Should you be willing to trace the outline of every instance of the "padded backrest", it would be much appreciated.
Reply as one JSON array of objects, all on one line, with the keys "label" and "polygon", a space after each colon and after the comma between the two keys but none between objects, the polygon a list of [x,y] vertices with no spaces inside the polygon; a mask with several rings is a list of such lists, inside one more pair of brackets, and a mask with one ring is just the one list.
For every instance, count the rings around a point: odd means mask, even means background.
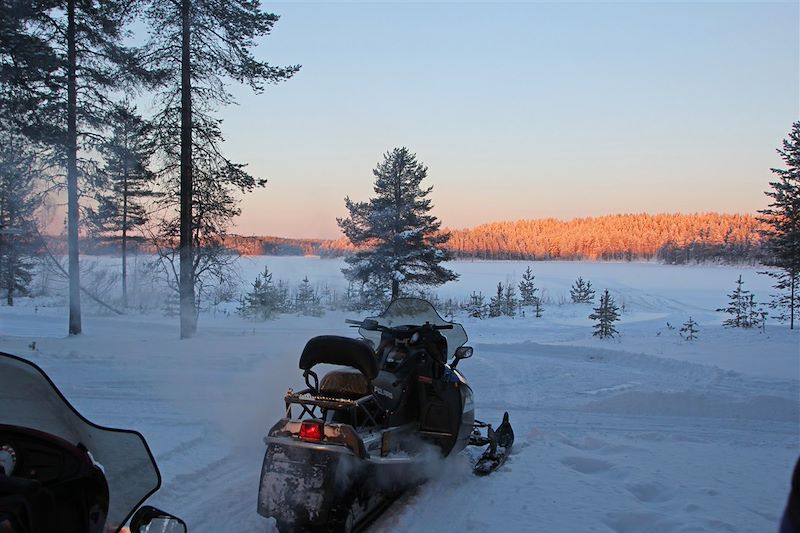
[{"label": "padded backrest", "polygon": [[363,341],[347,337],[328,335],[314,337],[308,341],[300,357],[299,368],[307,371],[318,364],[330,364],[348,366],[357,369],[370,380],[374,379],[378,373],[378,365],[376,357],[368,344]]}]

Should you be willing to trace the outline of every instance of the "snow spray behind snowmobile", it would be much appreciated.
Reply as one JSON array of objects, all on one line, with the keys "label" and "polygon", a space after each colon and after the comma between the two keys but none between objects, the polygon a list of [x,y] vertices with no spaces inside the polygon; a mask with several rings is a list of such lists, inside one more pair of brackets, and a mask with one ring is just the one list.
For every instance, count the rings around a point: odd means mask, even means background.
[{"label": "snow spray behind snowmobile", "polygon": [[[488,446],[473,468],[476,475],[488,475],[504,462],[515,439],[506,413],[498,429],[474,419],[473,391],[456,365],[472,355],[472,348],[464,345],[468,338],[461,324],[444,321],[429,302],[420,299],[403,298],[393,301],[381,315],[361,321],[346,321],[359,329],[362,339],[334,336],[317,336],[307,342],[299,362],[307,387],[297,392],[290,389],[285,396],[286,414],[268,432],[258,500],[258,513],[276,519],[280,531],[348,532],[359,528],[405,489],[424,480],[429,461],[460,452],[468,445]],[[313,369],[320,364],[341,366],[319,378]]]}]

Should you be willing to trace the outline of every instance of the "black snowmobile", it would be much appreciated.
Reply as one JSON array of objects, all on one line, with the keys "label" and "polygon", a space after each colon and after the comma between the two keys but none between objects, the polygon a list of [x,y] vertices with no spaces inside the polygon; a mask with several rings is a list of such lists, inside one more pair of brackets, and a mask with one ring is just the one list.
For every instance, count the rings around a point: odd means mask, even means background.
[{"label": "black snowmobile", "polygon": [[143,436],[135,431],[102,427],[87,420],[73,407],[41,368],[22,358],[0,352],[0,533],[120,533],[127,522],[129,533],[187,533],[186,524],[179,518],[142,503],[160,487],[161,477],[154,458]]},{"label": "black snowmobile", "polygon": [[[298,362],[308,388],[296,392],[290,389],[285,397],[286,413],[270,430],[265,439],[267,447],[262,469],[257,512],[263,516],[276,518],[279,531],[347,532],[359,529],[404,490],[423,481],[430,462],[462,451],[467,445],[488,446],[473,468],[476,475],[487,475],[504,463],[515,438],[506,413],[498,429],[474,419],[473,392],[456,365],[472,355],[472,348],[464,345],[468,339],[462,325],[443,320],[428,301],[405,297],[392,302],[380,316],[347,323],[359,327],[360,339],[336,336],[318,336],[308,341]],[[319,380],[316,365],[336,365]]]}]

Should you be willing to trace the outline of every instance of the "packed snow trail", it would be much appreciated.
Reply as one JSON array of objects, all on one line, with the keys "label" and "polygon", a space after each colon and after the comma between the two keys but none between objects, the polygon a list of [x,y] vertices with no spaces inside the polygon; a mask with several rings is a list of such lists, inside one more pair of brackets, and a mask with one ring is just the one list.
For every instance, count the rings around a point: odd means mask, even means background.
[{"label": "packed snow trail", "polygon": [[[798,453],[796,382],[775,381],[771,390],[765,390],[763,381],[748,391],[749,379],[713,368],[606,351],[601,354],[582,348],[556,347],[550,355],[547,347],[530,344],[515,345],[480,345],[472,362],[473,384],[483,397],[475,403],[480,416],[490,420],[508,409],[512,414],[516,433],[515,450],[505,466],[488,479],[473,479],[457,468],[438,476],[390,511],[376,526],[375,531],[462,530],[480,531],[506,524],[519,531],[689,531],[693,530],[774,531],[783,507],[791,465]],[[721,405],[739,385],[742,404],[762,407],[743,413],[699,409],[699,414],[673,416],[674,406],[669,397],[657,396],[652,405],[629,393],[633,390],[666,390],[681,402],[685,396]],[[622,382],[624,388],[586,389],[606,382]],[[766,392],[771,402],[758,401]]]}]

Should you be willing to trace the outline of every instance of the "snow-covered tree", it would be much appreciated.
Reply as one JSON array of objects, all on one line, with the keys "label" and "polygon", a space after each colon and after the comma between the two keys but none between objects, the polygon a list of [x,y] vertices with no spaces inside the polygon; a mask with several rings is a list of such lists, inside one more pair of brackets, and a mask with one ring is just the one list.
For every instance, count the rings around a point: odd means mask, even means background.
[{"label": "snow-covered tree", "polygon": [[321,300],[317,292],[310,282],[306,275],[302,281],[298,289],[295,299],[295,309],[299,314],[307,316],[322,316],[323,313],[321,304]]},{"label": "snow-covered tree", "polygon": [[593,336],[597,336],[601,338],[613,337],[619,333],[614,327],[614,323],[619,320],[619,309],[610,295],[607,288],[601,296],[599,306],[594,309],[594,313],[590,314],[589,318],[598,322],[594,326]]},{"label": "snow-covered tree", "polygon": [[748,291],[743,288],[742,276],[740,275],[736,282],[736,287],[732,293],[728,294],[729,302],[725,308],[718,308],[716,312],[724,312],[731,316],[723,322],[723,327],[734,328],[749,328],[753,327],[750,318],[751,308],[755,307],[755,301],[753,295]]},{"label": "snow-covered tree", "polygon": [[751,292],[748,296],[747,303],[746,326],[743,327],[754,328],[762,328],[768,315],[762,307],[756,302],[755,297]]},{"label": "snow-covered tree", "polygon": [[789,321],[791,330],[800,311],[800,120],[793,124],[788,138],[783,141],[782,149],[777,150],[786,165],[786,169],[770,169],[779,178],[770,184],[771,190],[765,192],[772,200],[767,209],[760,211],[761,215],[760,220],[768,225],[763,233],[769,254],[764,263],[777,269],[765,272],[776,280],[774,287],[778,290],[770,305],[774,309],[780,310],[777,318]]},{"label": "snow-covered tree", "polygon": [[534,283],[535,277],[530,266],[528,266],[522,276],[522,280],[518,284],[520,296],[520,304],[524,306],[534,306],[538,298],[537,296],[538,288],[536,288]]},{"label": "snow-covered tree", "polygon": [[[223,136],[220,128],[221,120],[212,115],[218,107],[236,101],[227,88],[232,81],[245,85],[258,94],[266,85],[285,81],[299,70],[299,66],[277,67],[259,59],[252,53],[258,39],[269,35],[279,16],[262,11],[259,0],[151,0],[145,3],[144,17],[151,27],[147,58],[152,66],[160,75],[160,108],[154,120],[165,162],[164,172],[177,190],[175,198],[179,261],[180,323],[180,338],[192,337],[197,327],[196,291],[197,273],[197,246],[212,250],[203,241],[197,242],[196,220],[204,218],[205,207],[221,205],[216,201],[208,203],[208,197],[233,201],[223,208],[228,214],[237,208],[234,193],[250,191],[266,182],[247,174],[243,165],[229,160],[222,152]],[[198,194],[203,187],[206,194]]]},{"label": "snow-covered tree", "polygon": [[137,113],[136,108],[126,100],[114,106],[110,114],[112,132],[110,138],[100,144],[99,151],[104,156],[105,164],[99,175],[102,186],[96,194],[97,207],[88,210],[88,220],[96,233],[110,240],[119,240],[121,246],[122,264],[122,307],[128,306],[127,287],[127,256],[129,233],[144,224],[148,219],[144,203],[144,199],[154,197],[153,186],[154,175],[148,168],[153,149],[148,139],[148,124]]},{"label": "snow-covered tree", "polygon": [[477,293],[473,291],[470,296],[470,298],[465,307],[465,309],[470,317],[482,319],[487,314],[487,307],[482,292]]},{"label": "snow-covered tree", "polygon": [[503,302],[502,311],[504,315],[512,317],[516,316],[517,306],[519,305],[518,300],[516,296],[516,291],[514,287],[511,283],[506,284],[506,285],[503,297]]},{"label": "snow-covered tree", "polygon": [[488,316],[492,318],[501,316],[503,314],[504,306],[504,298],[503,287],[502,283],[498,283],[497,288],[496,295],[491,298],[488,307]]},{"label": "snow-covered tree", "polygon": [[[276,286],[272,279],[272,274],[265,265],[264,271],[258,274],[255,280],[252,284],[252,288],[244,297],[238,311],[242,316],[262,320],[266,320],[272,318],[283,310],[285,306],[281,287]],[[177,301],[177,292],[174,297]]]},{"label": "snow-covered tree", "polygon": [[32,278],[33,256],[37,250],[39,241],[35,220],[35,213],[41,202],[41,197],[37,183],[42,175],[36,155],[31,149],[28,141],[15,133],[10,129],[1,132],[0,151],[0,290],[4,290],[7,304],[12,307],[15,295],[27,295]]},{"label": "snow-covered tree", "polygon": [[440,231],[440,221],[429,213],[432,207],[429,195],[433,187],[421,188],[421,182],[427,175],[427,168],[406,148],[396,148],[385,154],[383,159],[373,171],[375,178],[374,191],[376,195],[367,202],[354,202],[348,197],[345,201],[350,217],[336,219],[344,234],[357,249],[356,253],[346,259],[349,266],[342,270],[347,278],[365,283],[371,280],[390,288],[392,300],[400,296],[402,286],[419,286],[438,285],[457,279],[457,275],[440,264],[450,259],[450,253],[442,247],[450,238],[450,234]]},{"label": "snow-covered tree", "polygon": [[594,300],[595,294],[590,281],[584,281],[580,276],[574,283],[571,288],[570,291],[571,298],[573,303],[592,303]]},{"label": "snow-covered tree", "polygon": [[533,308],[535,315],[536,318],[541,318],[542,314],[544,310],[542,303],[542,297],[538,296],[534,298]]},{"label": "snow-covered tree", "polygon": [[698,329],[697,324],[690,315],[688,320],[684,323],[680,329],[680,334],[682,338],[689,341],[697,339]]},{"label": "snow-covered tree", "polygon": [[800,270],[794,272],[790,270],[772,270],[764,272],[775,279],[774,287],[777,291],[772,295],[772,299],[768,305],[775,312],[771,315],[780,322],[788,322],[792,330],[795,323],[800,317]]}]

